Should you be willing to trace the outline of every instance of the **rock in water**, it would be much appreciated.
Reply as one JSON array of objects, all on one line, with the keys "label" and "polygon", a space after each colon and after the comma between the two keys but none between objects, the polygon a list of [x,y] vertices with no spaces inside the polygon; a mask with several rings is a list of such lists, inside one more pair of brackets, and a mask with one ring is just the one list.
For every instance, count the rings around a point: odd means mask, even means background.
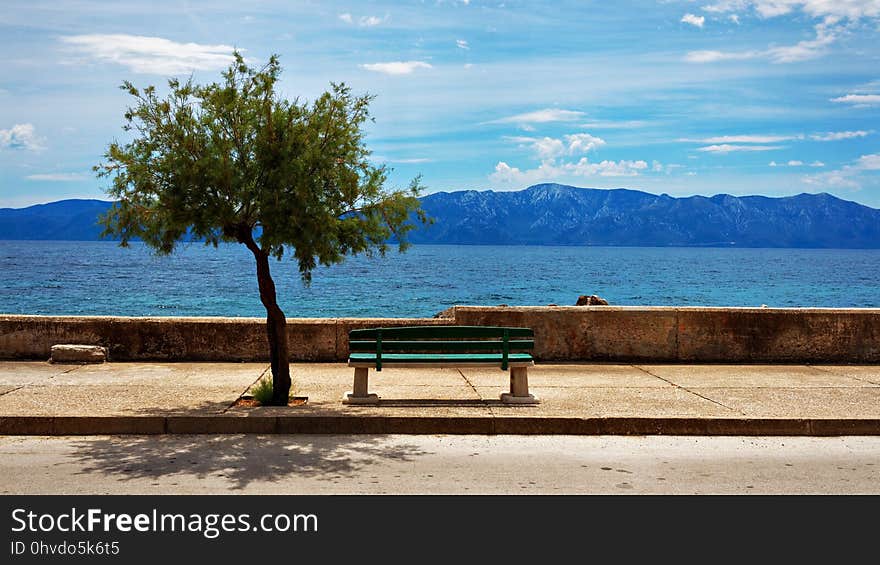
[{"label": "rock in water", "polygon": [[432,317],[437,318],[454,318],[455,314],[454,307],[451,307],[437,313]]},{"label": "rock in water", "polygon": [[609,305],[609,303],[604,299],[596,295],[580,295],[576,303],[576,306],[604,305]]}]

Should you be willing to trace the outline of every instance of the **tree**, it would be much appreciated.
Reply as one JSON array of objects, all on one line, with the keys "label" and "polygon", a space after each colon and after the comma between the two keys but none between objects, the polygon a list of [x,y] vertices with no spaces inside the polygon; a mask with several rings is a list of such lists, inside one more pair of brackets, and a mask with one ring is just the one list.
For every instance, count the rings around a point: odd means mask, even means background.
[{"label": "tree", "polygon": [[134,138],[130,143],[110,142],[102,163],[93,167],[99,177],[113,181],[105,191],[117,201],[102,219],[105,235],[118,237],[123,247],[136,237],[161,254],[170,254],[181,240],[200,239],[216,248],[221,241],[243,243],[255,258],[260,299],[267,312],[266,324],[273,380],[273,404],[287,405],[291,387],[286,319],[276,300],[276,288],[270,272],[270,259],[288,255],[297,261],[303,282],[308,285],[315,267],[337,263],[354,254],[385,254],[390,240],[396,239],[401,252],[408,246],[406,235],[414,226],[410,218],[427,221],[418,199],[420,188],[418,177],[405,190],[385,190],[387,168],[371,164],[362,129],[372,95],[355,96],[345,84],[332,84],[329,90],[310,103],[284,100],[275,90],[281,68],[275,55],[260,69],[251,68],[239,53],[223,75],[223,81],[202,86],[170,78],[166,97],[160,97],[153,85],[140,90],[127,81],[120,87],[136,99],[126,113],[124,129]]}]

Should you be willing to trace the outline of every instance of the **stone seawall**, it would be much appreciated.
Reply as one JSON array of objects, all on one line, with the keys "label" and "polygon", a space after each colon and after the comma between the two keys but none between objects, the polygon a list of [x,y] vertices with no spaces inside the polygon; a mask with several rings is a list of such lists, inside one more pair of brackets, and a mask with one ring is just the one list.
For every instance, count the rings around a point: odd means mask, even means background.
[{"label": "stone seawall", "polygon": [[[48,359],[52,344],[87,344],[108,347],[110,361],[138,360],[225,361],[268,361],[268,347],[264,318],[92,317],[13,316],[0,316],[0,359]],[[291,359],[301,361],[333,361],[347,359],[348,331],[356,328],[401,325],[429,325],[443,321],[432,319],[377,319],[291,318],[287,324]]]},{"label": "stone seawall", "polygon": [[[880,363],[880,309],[802,309],[658,307],[494,307],[458,306],[451,309],[449,318],[402,319],[364,318],[294,318],[287,320],[292,361],[345,361],[348,351],[348,330],[365,327],[438,324],[523,326],[534,328],[536,339],[535,357],[540,361],[593,361],[775,363]],[[49,359],[51,345],[70,343],[107,346],[111,360],[265,361],[269,358],[263,318],[176,318],[68,317],[4,315],[0,317],[0,359]]]},{"label": "stone seawall", "polygon": [[507,308],[455,307],[455,322],[464,325],[523,325],[535,329],[536,357],[546,360],[559,360],[770,363],[834,362],[849,363],[880,363],[880,309],[791,309],[757,308],[637,307],[595,306],[591,307],[519,307]]}]

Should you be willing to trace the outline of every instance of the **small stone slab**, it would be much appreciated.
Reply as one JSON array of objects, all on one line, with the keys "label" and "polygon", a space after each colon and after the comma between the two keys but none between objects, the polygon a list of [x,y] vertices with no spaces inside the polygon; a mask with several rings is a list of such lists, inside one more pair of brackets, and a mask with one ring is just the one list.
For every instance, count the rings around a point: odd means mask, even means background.
[{"label": "small stone slab", "polygon": [[53,363],[105,363],[108,353],[106,347],[91,345],[60,344],[51,346],[51,356],[50,361]]}]

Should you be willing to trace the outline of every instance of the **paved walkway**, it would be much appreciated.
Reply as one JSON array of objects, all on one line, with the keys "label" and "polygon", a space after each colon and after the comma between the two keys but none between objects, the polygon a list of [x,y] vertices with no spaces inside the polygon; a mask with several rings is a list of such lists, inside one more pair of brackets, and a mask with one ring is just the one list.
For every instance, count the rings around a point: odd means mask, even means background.
[{"label": "paved walkway", "polygon": [[353,371],[344,364],[292,364],[295,394],[309,397],[304,406],[244,408],[233,405],[269,368],[263,363],[109,363],[101,365],[55,365],[43,362],[0,362],[0,434],[48,435],[118,433],[406,433],[545,434],[828,435],[880,435],[880,366],[540,364],[529,370],[531,390],[542,402],[536,406],[504,406],[497,398],[507,388],[508,374],[497,369],[390,369],[370,374],[370,389],[381,396],[379,406],[348,406],[341,403],[344,391],[351,390]]}]

